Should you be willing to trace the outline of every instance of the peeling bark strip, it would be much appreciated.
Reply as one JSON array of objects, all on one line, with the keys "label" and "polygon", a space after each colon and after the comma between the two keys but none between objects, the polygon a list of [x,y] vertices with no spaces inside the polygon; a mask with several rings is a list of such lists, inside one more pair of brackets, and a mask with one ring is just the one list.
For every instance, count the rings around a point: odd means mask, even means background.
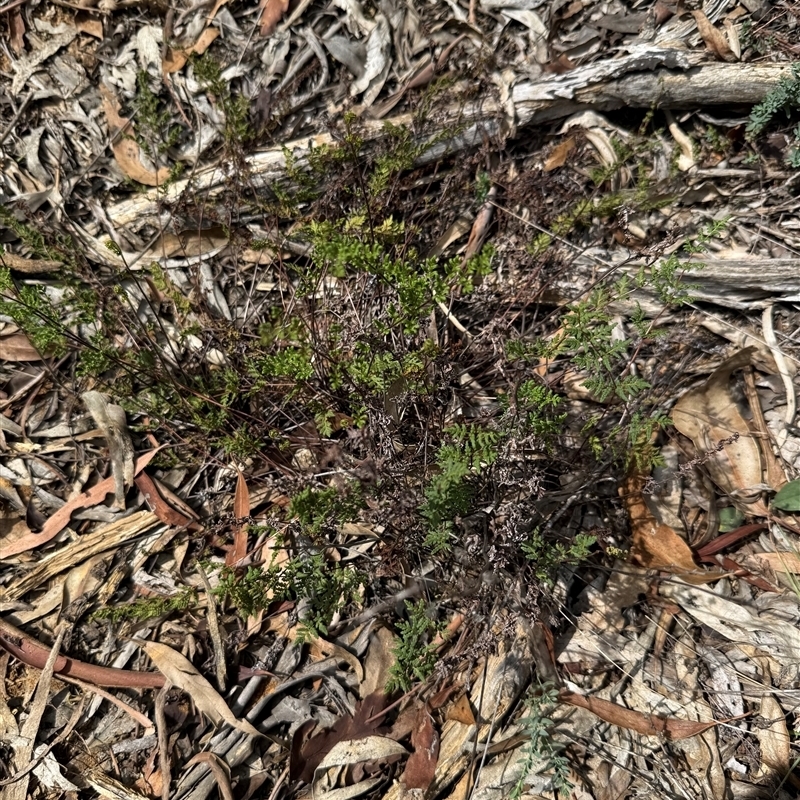
[{"label": "peeling bark strip", "polygon": [[[757,104],[783,77],[791,74],[790,66],[780,63],[743,64],[699,63],[705,55],[682,50],[644,46],[621,58],[604,60],[537,81],[522,81],[508,89],[508,98],[502,102],[490,99],[482,102],[445,106],[431,111],[438,129],[459,128],[459,134],[430,148],[419,158],[419,163],[426,163],[480,143],[487,136],[513,136],[519,127],[556,120],[586,109],[605,111],[623,107],[656,108],[735,104]],[[225,188],[225,171],[215,165],[199,171],[189,179],[175,182],[161,196],[156,189],[111,206],[108,214],[117,226],[153,224],[164,202],[175,202],[187,188],[199,195],[205,193],[211,199]],[[266,188],[285,178],[285,159],[281,146],[251,154],[247,159],[253,187]],[[305,137],[285,145],[300,159],[310,146],[336,145],[335,139],[328,134]],[[378,141],[386,135],[384,120],[365,119],[361,134],[367,142]],[[395,126],[411,126],[413,114],[402,114],[386,120]],[[98,246],[93,254],[105,263],[116,263],[114,254]]]},{"label": "peeling bark strip", "polygon": [[[89,664],[60,654],[56,659],[54,670],[55,674],[61,674],[79,679],[99,686],[129,688],[161,688],[166,683],[162,674],[106,667]],[[37,669],[43,668],[50,654],[50,648],[43,645],[37,640],[0,618],[0,646],[22,662]]]}]

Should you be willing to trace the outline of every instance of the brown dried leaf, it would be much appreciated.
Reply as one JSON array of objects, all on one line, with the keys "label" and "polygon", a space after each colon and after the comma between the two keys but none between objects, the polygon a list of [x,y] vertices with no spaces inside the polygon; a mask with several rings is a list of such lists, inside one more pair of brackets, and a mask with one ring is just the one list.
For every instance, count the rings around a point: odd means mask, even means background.
[{"label": "brown dried leaf", "polygon": [[0,337],[0,353],[3,360],[10,362],[23,362],[42,361],[42,356],[32,344],[28,338],[24,333],[18,331],[10,335]]},{"label": "brown dried leaf", "polygon": [[701,572],[694,561],[691,549],[686,542],[670,527],[657,521],[644,501],[643,490],[646,478],[634,469],[620,488],[620,494],[626,506],[631,522],[633,542],[631,548],[631,559],[647,569],[657,569],[675,573],[691,574]]},{"label": "brown dried leaf", "polygon": [[226,554],[225,563],[228,568],[237,564],[247,555],[248,525],[240,521],[250,517],[250,506],[249,491],[246,480],[242,472],[237,470],[238,476],[234,499],[234,515],[236,522],[233,527],[233,546]]},{"label": "brown dried leaf", "polygon": [[413,751],[408,760],[401,779],[407,789],[418,789],[427,790],[433,780],[438,762],[439,744],[439,737],[430,714],[424,703],[419,703],[417,708],[415,722],[411,734],[411,742]]},{"label": "brown dried leaf", "polygon": [[610,701],[594,697],[588,697],[563,689],[559,694],[559,699],[565,703],[586,709],[607,722],[649,736],[662,736],[671,741],[677,741],[695,736],[717,725],[718,721],[698,722],[669,717],[662,717],[651,713],[647,714],[626,708]]},{"label": "brown dried leaf", "polygon": [[208,717],[216,726],[224,722],[239,730],[252,736],[263,736],[248,720],[240,720],[235,716],[222,697],[205,677],[199,673],[192,663],[181,654],[168,646],[157,642],[135,641],[142,647],[158,669],[169,682],[189,694],[198,709]]},{"label": "brown dried leaf", "polygon": [[[704,465],[715,484],[746,513],[761,516],[768,515],[768,508],[760,498],[749,504],[742,500],[741,493],[763,484],[762,466],[765,462],[760,443],[752,434],[747,422],[732,397],[729,388],[730,376],[736,371],[749,365],[755,348],[749,347],[740,351],[717,368],[703,385],[684,394],[674,407],[672,418],[677,430],[692,440],[699,457],[711,452]],[[722,442],[737,437],[725,444],[718,454],[714,452]]]},{"label": "brown dried leaf", "polygon": [[194,54],[202,55],[219,35],[219,31],[217,28],[209,27],[202,32],[194,44],[186,48],[174,48],[168,47],[165,52],[162,62],[162,74],[166,75],[178,72],[183,68],[191,55]]},{"label": "brown dried leaf", "polygon": [[289,6],[289,0],[261,0],[260,4],[261,14],[261,25],[260,32],[262,37],[266,37],[271,36]]},{"label": "brown dried leaf", "polygon": [[466,725],[476,725],[476,720],[474,714],[470,705],[468,696],[464,694],[453,703],[448,709],[446,715],[446,719],[460,722]]},{"label": "brown dried leaf", "polygon": [[103,108],[108,122],[110,134],[114,138],[111,146],[116,161],[126,176],[140,183],[150,186],[159,186],[166,182],[170,174],[170,170],[166,167],[161,167],[154,172],[143,165],[140,159],[140,149],[137,143],[129,137],[132,130],[130,121],[120,116],[120,105],[111,91],[101,83],[99,88],[102,99]]},{"label": "brown dried leaf", "polygon": [[22,56],[25,50],[24,35],[26,31],[26,27],[19,7],[15,7],[11,12],[8,18],[9,38],[13,50],[16,56]]},{"label": "brown dried leaf", "polygon": [[729,62],[733,62],[737,60],[735,55],[730,48],[724,35],[712,24],[704,13],[700,10],[691,12],[697,24],[698,30],[706,45],[709,50],[720,59]]},{"label": "brown dried leaf", "polygon": [[561,167],[565,164],[569,155],[575,148],[575,137],[570,137],[557,145],[551,152],[544,165],[544,171],[549,172]]},{"label": "brown dried leaf", "polygon": [[[111,476],[88,490],[74,497],[52,515],[46,522],[40,533],[26,535],[13,542],[7,543],[0,548],[0,560],[37,548],[53,539],[69,522],[72,513],[81,509],[91,507],[103,501],[108,493],[114,492],[115,484],[114,476]],[[137,474],[143,470],[159,450],[154,449],[137,458],[134,472]]]}]

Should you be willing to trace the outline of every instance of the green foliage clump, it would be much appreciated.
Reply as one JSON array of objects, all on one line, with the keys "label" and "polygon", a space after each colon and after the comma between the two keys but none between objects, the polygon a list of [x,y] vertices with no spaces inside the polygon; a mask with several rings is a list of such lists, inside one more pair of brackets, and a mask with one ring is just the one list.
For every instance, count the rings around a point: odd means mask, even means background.
[{"label": "green foliage clump", "polygon": [[245,618],[267,608],[271,602],[291,599],[308,601],[301,623],[300,638],[311,638],[326,634],[333,615],[357,598],[366,577],[351,566],[328,561],[322,552],[304,552],[279,565],[274,557],[270,566],[250,567],[241,575],[231,568],[224,568],[215,594],[221,598],[229,600]]},{"label": "green foliage clump", "polygon": [[469,512],[474,491],[468,479],[477,476],[494,463],[499,454],[499,447],[503,438],[503,433],[475,424],[457,424],[446,430],[446,434],[452,441],[442,445],[437,452],[436,463],[438,471],[429,482],[424,493],[425,501],[419,510],[428,527],[426,544],[435,554],[448,549],[454,518]]},{"label": "green foliage clump", "polygon": [[549,586],[553,585],[556,572],[561,566],[578,564],[583,561],[589,556],[591,548],[596,543],[596,537],[582,533],[577,535],[574,540],[567,544],[560,542],[555,542],[545,539],[540,529],[536,528],[521,546],[522,551],[525,557],[532,565],[536,579]]},{"label": "green foliage clump", "polygon": [[552,789],[559,796],[569,796],[573,787],[569,780],[570,770],[569,763],[563,752],[563,747],[557,744],[552,735],[552,712],[558,703],[558,691],[550,684],[544,684],[530,690],[525,702],[527,713],[521,720],[524,731],[529,740],[523,749],[522,774],[511,792],[511,800],[519,800],[525,793],[525,785],[528,777],[534,768],[538,774],[547,771],[551,772]]},{"label": "green foliage clump", "polygon": [[388,695],[397,690],[405,692],[409,691],[414,681],[425,681],[433,672],[438,658],[436,646],[431,643],[433,636],[442,630],[442,626],[428,616],[427,605],[423,600],[413,603],[407,600],[405,603],[408,619],[399,621],[396,626],[398,630],[399,636],[393,649],[394,660],[385,689]]},{"label": "green foliage clump", "polygon": [[749,141],[754,141],[770,124],[779,113],[783,112],[788,120],[800,106],[800,64],[794,63],[792,67],[792,74],[781,78],[775,88],[770,91],[762,102],[752,108],[746,130],[746,136]]},{"label": "green foliage clump", "polygon": [[197,605],[197,592],[192,588],[186,587],[173,596],[167,597],[148,597],[133,602],[104,607],[93,612],[92,618],[108,620],[113,623],[117,623],[125,621],[140,622],[168,615],[172,613],[185,611]]},{"label": "green foliage clump", "polygon": [[289,508],[289,516],[297,519],[306,535],[316,539],[326,529],[356,519],[364,503],[363,491],[360,484],[351,481],[344,492],[334,487],[320,490],[309,487],[300,491],[292,498]]}]

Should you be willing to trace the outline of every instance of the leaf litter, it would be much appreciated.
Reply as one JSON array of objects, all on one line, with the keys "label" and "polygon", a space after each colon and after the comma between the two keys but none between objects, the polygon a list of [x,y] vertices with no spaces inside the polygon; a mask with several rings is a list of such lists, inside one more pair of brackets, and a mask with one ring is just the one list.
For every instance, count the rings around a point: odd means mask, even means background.
[{"label": "leaf litter", "polygon": [[[788,137],[766,153],[769,186],[741,150],[746,120],[725,117],[731,104],[764,98],[729,94],[730,76],[687,112],[666,112],[637,156],[656,192],[641,203],[644,183],[626,150],[638,135],[633,116],[616,115],[618,84],[631,108],[656,107],[648,77],[692,68],[705,75],[751,76],[765,40],[772,43],[767,89],[786,72],[786,20],[718,1],[691,12],[658,3],[652,13],[626,4],[481,2],[443,5],[267,2],[252,8],[147,5],[135,19],[124,2],[107,8],[8,4],[4,79],[9,99],[0,118],[3,265],[12,277],[0,313],[0,560],[2,719],[9,796],[62,795],[90,789],[103,796],[327,796],[507,796],[509,792],[543,796],[572,783],[574,797],[673,796],[738,797],[765,783],[780,797],[795,783],[790,728],[798,682],[795,483],[800,447],[793,424],[796,310],[798,246],[785,167]],[[410,361],[387,386],[373,453],[351,415],[323,410],[281,431],[271,408],[246,408],[243,426],[269,418],[282,444],[253,452],[207,445],[202,459],[191,426],[133,410],[128,391],[76,372],[71,344],[89,340],[97,357],[108,356],[99,321],[75,313],[65,342],[46,338],[47,305],[37,305],[38,327],[10,313],[11,298],[64,300],[59,277],[75,267],[74,255],[36,240],[23,225],[70,237],[92,268],[90,284],[121,296],[147,335],[124,343],[162,377],[175,367],[231,377],[238,342],[249,337],[297,348],[298,333],[269,315],[284,304],[300,319],[296,271],[309,250],[280,213],[223,216],[235,204],[237,180],[283,196],[317,147],[341,143],[345,110],[362,120],[364,140],[378,146],[404,123],[417,127],[408,169],[417,190],[438,177],[461,181],[449,148],[484,186],[475,205],[448,198],[422,252],[457,256],[462,273],[488,240],[504,255],[477,283],[476,303],[458,291],[436,300],[427,339],[465,359],[441,406],[425,412],[455,422],[493,418],[512,395],[499,379],[500,343],[524,338],[525,320],[576,298],[602,271],[637,276],[682,244],[696,219],[734,219],[692,279],[700,304],[667,312],[657,291],[640,286],[617,302],[615,335],[634,373],[648,374],[673,422],[674,467],[582,479],[577,465],[524,442],[493,466],[477,458],[470,474],[495,481],[496,495],[456,519],[460,539],[452,561],[413,558],[397,531],[416,513],[395,502],[388,513],[372,495],[352,519],[332,524],[325,500],[387,480],[414,482],[431,464],[416,460]],[[383,694],[402,652],[396,623],[419,601],[437,618],[456,607],[449,636],[422,635],[418,658],[432,654],[433,671],[404,694]],[[509,554],[529,532],[591,531],[600,549],[583,565],[561,558],[551,583],[534,581]],[[537,377],[570,388],[565,441],[578,441],[587,418],[614,408],[587,385],[585,370],[565,375],[556,357],[538,357]],[[321,570],[334,570],[333,614],[309,631],[313,600],[295,590]],[[533,753],[524,704],[544,695],[544,679],[555,682],[555,703]],[[588,179],[621,198],[612,215],[599,202],[580,214],[568,184]],[[638,335],[629,321],[636,308],[668,329],[671,352]],[[316,303],[354,302],[334,270],[319,281]],[[248,153],[238,149],[230,121],[242,112],[261,138]],[[528,260],[540,233],[564,245],[549,261]],[[170,98],[172,117],[146,113],[147,97]],[[204,393],[185,383],[173,397],[188,408]],[[734,531],[720,533],[721,512],[732,507],[741,515]],[[778,338],[771,319],[750,312],[781,303]],[[220,591],[226,582],[251,592],[234,603]],[[397,210],[419,220],[422,202]],[[527,474],[512,496],[499,488]],[[215,75],[203,53],[225,66]],[[296,499],[313,483],[306,507]]]}]

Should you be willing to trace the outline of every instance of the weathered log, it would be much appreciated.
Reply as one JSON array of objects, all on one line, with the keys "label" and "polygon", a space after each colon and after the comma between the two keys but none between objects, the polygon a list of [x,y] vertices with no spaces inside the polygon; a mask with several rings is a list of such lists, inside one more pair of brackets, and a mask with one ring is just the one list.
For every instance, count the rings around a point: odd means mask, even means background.
[{"label": "weathered log", "polygon": [[[437,130],[458,129],[459,133],[430,147],[418,161],[425,163],[468,148],[496,135],[513,136],[520,127],[556,120],[585,109],[605,111],[625,107],[678,107],[742,104],[754,104],[761,101],[782,77],[790,75],[790,67],[784,64],[700,64],[704,53],[644,46],[627,56],[596,62],[565,74],[534,81],[523,81],[510,88],[507,98],[448,106],[434,112]],[[189,180],[178,180],[159,198],[158,189],[131,197],[107,209],[115,225],[140,227],[155,221],[159,208],[178,199],[186,189],[211,201],[225,188],[224,165],[218,164],[198,170]],[[268,188],[286,177],[283,147],[277,146],[249,155],[250,184],[256,188]],[[296,140],[285,145],[301,160],[308,148],[336,144],[335,138],[327,133]],[[360,133],[367,142],[376,142],[386,135],[385,121],[365,119]],[[412,114],[402,114],[387,120],[396,126],[410,126],[414,120]]]}]

